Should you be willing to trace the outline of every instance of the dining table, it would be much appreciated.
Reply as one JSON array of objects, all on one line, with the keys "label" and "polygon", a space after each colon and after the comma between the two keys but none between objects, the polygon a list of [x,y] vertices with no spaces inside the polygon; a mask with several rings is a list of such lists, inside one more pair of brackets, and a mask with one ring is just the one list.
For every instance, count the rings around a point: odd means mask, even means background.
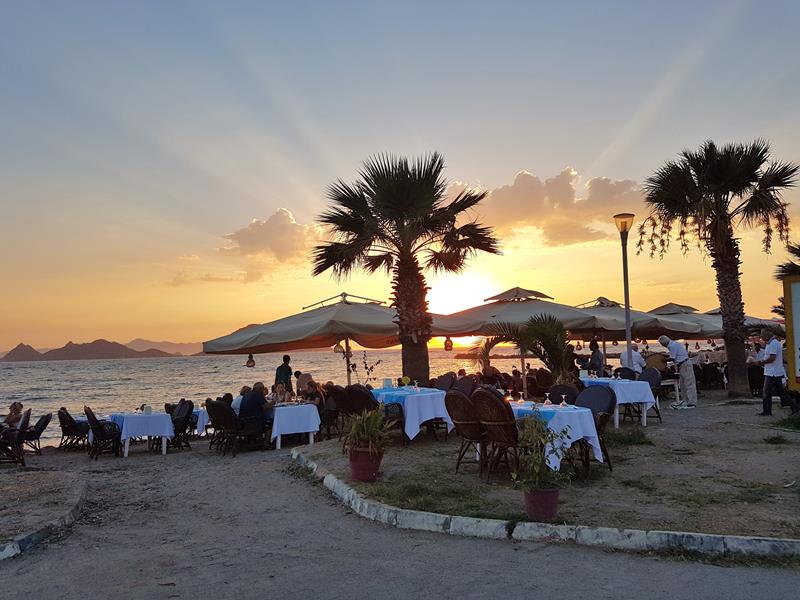
[{"label": "dining table", "polygon": [[547,464],[553,470],[558,470],[563,456],[572,444],[583,439],[591,446],[595,458],[602,463],[603,456],[599,438],[595,425],[595,419],[590,409],[567,404],[563,405],[557,404],[548,405],[531,401],[511,401],[510,406],[516,420],[531,416],[535,416],[546,422],[548,429],[557,434],[564,434],[557,448],[550,446],[547,452]]},{"label": "dining table", "polygon": [[[161,453],[165,456],[167,448],[167,440],[175,436],[171,415],[164,413],[152,413],[112,413],[100,419],[114,423],[120,428],[123,445],[123,457],[128,458],[131,438],[146,437],[161,437]],[[76,415],[75,420],[86,422],[86,417]],[[90,430],[89,441],[91,442],[93,437]]]},{"label": "dining table", "polygon": [[614,428],[619,429],[619,406],[625,404],[635,404],[640,406],[640,422],[643,427],[647,425],[647,412],[657,402],[647,381],[630,380],[605,377],[596,378],[582,377],[581,382],[586,386],[605,386],[610,388],[615,392],[616,402],[613,417]]},{"label": "dining table", "polygon": [[275,441],[276,449],[281,449],[281,439],[283,435],[302,433],[308,433],[309,446],[314,443],[314,434],[319,431],[320,425],[319,412],[316,405],[309,403],[283,403],[275,406],[273,420],[271,439]]},{"label": "dining table", "polygon": [[411,441],[419,434],[422,424],[433,419],[443,419],[447,425],[449,433],[454,426],[445,404],[445,391],[434,388],[429,388],[410,386],[405,386],[394,388],[375,388],[372,392],[377,401],[383,404],[398,404],[402,406],[405,424],[404,432]]}]

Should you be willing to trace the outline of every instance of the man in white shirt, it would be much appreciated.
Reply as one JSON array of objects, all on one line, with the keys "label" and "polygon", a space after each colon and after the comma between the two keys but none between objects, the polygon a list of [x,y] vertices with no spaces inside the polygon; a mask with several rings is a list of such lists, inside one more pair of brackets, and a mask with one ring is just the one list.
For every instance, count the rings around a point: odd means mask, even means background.
[{"label": "man in white shirt", "polygon": [[697,404],[697,391],[693,364],[689,357],[686,347],[678,342],[670,339],[668,336],[662,335],[658,340],[660,344],[668,350],[671,360],[674,362],[679,374],[679,385],[681,400],[671,405],[672,409],[682,409],[695,408]]},{"label": "man in white shirt", "polygon": [[627,349],[623,349],[620,356],[620,365],[631,369],[638,375],[640,375],[646,366],[645,360],[639,352],[638,349],[638,344],[632,342],[631,347],[631,355],[632,363],[631,365],[627,364]]},{"label": "man in white shirt", "polygon": [[756,363],[764,366],[764,379],[762,412],[756,414],[760,416],[772,416],[772,396],[780,396],[782,405],[787,402],[783,383],[786,373],[783,364],[783,349],[781,343],[770,330],[764,328],[761,332],[761,338],[765,342],[764,357]]}]

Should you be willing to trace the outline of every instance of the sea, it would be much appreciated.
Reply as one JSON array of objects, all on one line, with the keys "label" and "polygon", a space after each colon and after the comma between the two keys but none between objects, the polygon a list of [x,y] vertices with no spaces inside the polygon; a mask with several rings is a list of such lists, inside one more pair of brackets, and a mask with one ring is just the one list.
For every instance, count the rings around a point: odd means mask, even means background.
[{"label": "sea", "polygon": [[[51,441],[61,438],[56,413],[60,407],[65,407],[74,415],[83,413],[83,407],[88,404],[98,416],[117,412],[132,412],[143,404],[149,404],[155,410],[163,410],[164,403],[172,403],[184,398],[201,405],[208,397],[215,398],[228,391],[235,395],[242,386],[261,381],[267,384],[273,384],[275,368],[281,363],[283,353],[255,355],[256,367],[245,367],[246,356],[207,355],[190,357],[22,362],[0,363],[0,413],[5,415],[10,402],[19,401],[32,410],[31,424],[41,415],[52,412],[54,417],[41,439]],[[357,368],[351,381],[381,386],[385,377],[395,379],[402,375],[400,349],[354,351],[352,359]],[[290,352],[292,369],[308,372],[319,382],[346,383],[346,367],[342,355],[320,350]],[[470,372],[478,371],[477,363],[471,358],[456,358],[458,350],[429,349],[432,376],[463,368]],[[520,364],[518,358],[492,358],[492,364],[502,371],[509,372]],[[497,353],[511,355],[514,350],[499,348]],[[542,366],[535,360],[526,360],[535,367]],[[374,367],[368,376],[367,369]]]}]

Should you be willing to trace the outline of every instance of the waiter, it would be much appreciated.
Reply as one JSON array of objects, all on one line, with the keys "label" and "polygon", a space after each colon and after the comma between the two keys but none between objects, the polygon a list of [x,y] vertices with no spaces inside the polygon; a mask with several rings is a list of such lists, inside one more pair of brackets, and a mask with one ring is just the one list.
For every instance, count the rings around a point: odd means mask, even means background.
[{"label": "waiter", "polygon": [[694,370],[694,366],[689,357],[688,352],[685,346],[676,341],[670,339],[668,336],[662,335],[658,340],[660,344],[668,350],[670,357],[675,364],[678,370],[679,376],[680,401],[672,404],[671,407],[676,410],[696,408],[697,403],[697,394]]}]

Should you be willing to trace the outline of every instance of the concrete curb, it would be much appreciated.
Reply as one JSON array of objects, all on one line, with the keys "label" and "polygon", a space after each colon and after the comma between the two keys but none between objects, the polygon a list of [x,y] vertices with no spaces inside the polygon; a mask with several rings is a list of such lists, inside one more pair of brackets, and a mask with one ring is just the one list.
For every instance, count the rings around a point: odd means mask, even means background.
[{"label": "concrete curb", "polygon": [[350,486],[305,457],[298,447],[291,452],[291,458],[306,467],[346,506],[361,517],[395,527],[490,539],[511,539],[515,541],[532,541],[574,544],[637,552],[685,551],[708,555],[728,555],[775,558],[800,557],[800,539],[789,539],[650,530],[623,529],[600,527],[557,525],[535,522],[516,522],[455,516],[402,509],[366,499]]},{"label": "concrete curb", "polygon": [[18,535],[11,540],[0,545],[0,561],[13,557],[27,551],[55,533],[72,525],[77,519],[86,500],[88,489],[88,482],[84,481],[77,499],[73,506],[63,515],[59,518],[49,522],[34,530]]}]

